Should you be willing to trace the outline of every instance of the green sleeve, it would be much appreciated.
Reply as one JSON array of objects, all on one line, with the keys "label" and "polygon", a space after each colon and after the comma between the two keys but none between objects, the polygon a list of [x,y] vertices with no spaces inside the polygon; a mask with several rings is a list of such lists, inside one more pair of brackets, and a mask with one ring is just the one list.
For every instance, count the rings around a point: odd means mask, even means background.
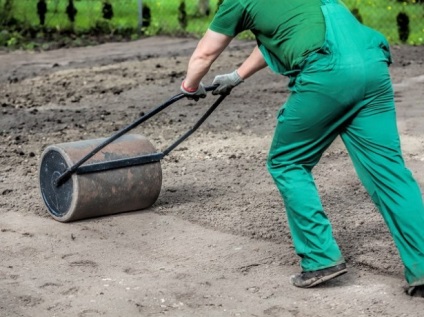
[{"label": "green sleeve", "polygon": [[220,6],[209,27],[213,31],[229,36],[234,37],[239,33],[248,29],[252,28],[252,22],[244,7],[239,0],[224,0]]}]

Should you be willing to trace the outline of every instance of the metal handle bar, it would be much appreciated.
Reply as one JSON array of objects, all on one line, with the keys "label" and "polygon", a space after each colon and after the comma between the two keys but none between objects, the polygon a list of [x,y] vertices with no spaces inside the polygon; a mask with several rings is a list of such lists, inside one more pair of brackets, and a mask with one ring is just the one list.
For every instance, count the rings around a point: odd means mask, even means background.
[{"label": "metal handle bar", "polygon": [[[84,166],[80,166],[83,164],[105,147],[123,135],[136,127],[145,121],[174,103],[182,99],[187,96],[182,93],[179,93],[141,117],[133,123],[117,132],[97,146],[72,166],[65,170],[54,182],[57,187],[64,183],[73,173],[81,174],[90,173],[98,171],[102,171],[116,168],[143,164],[155,162],[160,160],[193,133],[209,116],[225,98],[228,95],[221,95],[193,127],[170,146],[162,152],[145,155],[139,157],[92,164]],[[218,85],[205,87],[205,91],[213,91]]]}]

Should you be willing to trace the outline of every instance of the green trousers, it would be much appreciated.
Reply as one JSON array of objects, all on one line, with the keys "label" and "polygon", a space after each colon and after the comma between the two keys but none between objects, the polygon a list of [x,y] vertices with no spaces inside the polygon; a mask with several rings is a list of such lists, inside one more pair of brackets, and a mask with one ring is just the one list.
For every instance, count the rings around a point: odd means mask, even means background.
[{"label": "green trousers", "polygon": [[353,162],[357,174],[388,226],[405,267],[405,278],[410,285],[424,285],[424,210],[421,192],[411,173],[405,166],[402,156],[396,121],[393,91],[388,66],[390,55],[386,40],[378,33],[358,23],[345,7],[331,0],[323,1],[322,9],[326,23],[326,42],[322,48],[309,56],[300,67],[300,72],[292,76],[289,86],[292,92],[287,101],[278,114],[276,128],[267,163],[268,168],[283,198],[296,252],[301,258],[301,266],[304,271],[318,270],[345,262],[333,235],[330,223],[323,209],[311,172],[323,153],[337,136],[341,137]]}]

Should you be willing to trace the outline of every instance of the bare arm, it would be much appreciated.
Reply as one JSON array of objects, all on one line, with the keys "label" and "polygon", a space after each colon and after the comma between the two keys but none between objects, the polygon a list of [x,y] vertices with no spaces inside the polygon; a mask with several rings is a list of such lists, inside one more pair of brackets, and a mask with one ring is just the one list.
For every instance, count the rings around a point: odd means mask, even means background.
[{"label": "bare arm", "polygon": [[[181,90],[186,94],[195,95],[202,98],[206,95],[204,88],[200,87],[200,82],[209,70],[213,63],[227,46],[233,38],[213,31],[209,29],[199,42],[188,63],[187,75],[181,86]],[[256,46],[250,55],[237,70],[229,74],[216,76],[213,83],[219,86],[214,90],[213,94],[226,94],[230,92],[232,88],[236,86],[258,71],[266,67],[267,65],[259,48]]]},{"label": "bare arm", "polygon": [[237,72],[242,79],[246,79],[251,76],[258,71],[266,67],[267,65],[260,50],[259,50],[258,46],[256,46],[250,55],[237,70]]},{"label": "bare arm", "polygon": [[251,76],[258,71],[266,67],[267,65],[259,48],[256,46],[250,55],[242,64],[238,69],[230,73],[222,75],[217,75],[214,80],[212,85],[217,85],[212,94],[216,95],[220,94],[222,95],[230,93],[232,89],[242,83],[243,81]]},{"label": "bare arm", "polygon": [[209,70],[212,64],[216,59],[228,45],[233,38],[213,31],[208,29],[203,38],[199,42],[189,61],[186,77],[184,81],[184,86],[191,89],[196,88],[199,86],[201,80],[206,74]]}]

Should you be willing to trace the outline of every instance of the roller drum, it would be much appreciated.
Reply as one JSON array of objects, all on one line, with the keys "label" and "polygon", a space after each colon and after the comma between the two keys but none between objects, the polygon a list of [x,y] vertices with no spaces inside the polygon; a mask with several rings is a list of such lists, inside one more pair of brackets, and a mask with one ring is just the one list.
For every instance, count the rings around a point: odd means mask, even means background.
[{"label": "roller drum", "polygon": [[[154,204],[160,193],[162,182],[162,172],[160,162],[119,168],[79,175],[75,173],[61,185],[55,186],[55,180],[65,171],[106,139],[98,139],[81,141],[52,145],[46,148],[41,157],[39,172],[40,187],[41,195],[48,210],[52,217],[61,222],[68,222],[76,220],[113,214],[144,209]],[[154,147],[144,136],[132,134],[134,135],[125,135],[108,145],[89,160],[85,165],[135,157],[157,152]]]}]

